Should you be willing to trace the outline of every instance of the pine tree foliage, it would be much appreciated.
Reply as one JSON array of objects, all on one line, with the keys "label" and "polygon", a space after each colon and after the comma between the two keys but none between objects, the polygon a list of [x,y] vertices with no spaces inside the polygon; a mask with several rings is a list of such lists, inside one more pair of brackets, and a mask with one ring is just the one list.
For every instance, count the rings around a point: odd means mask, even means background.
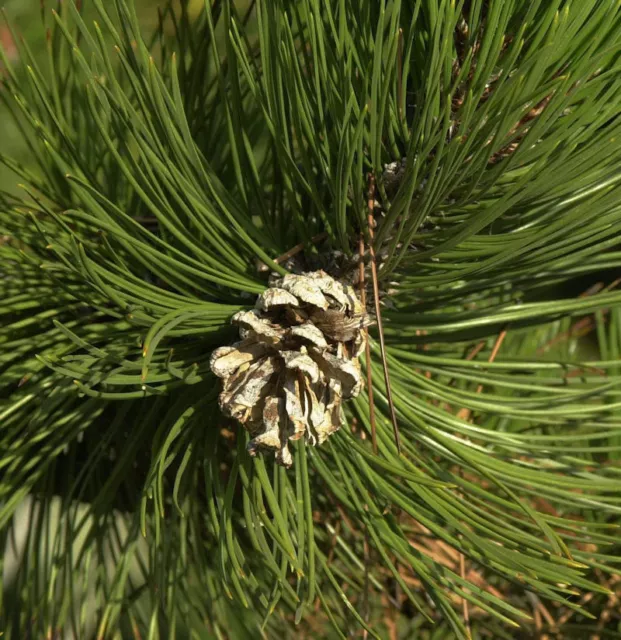
[{"label": "pine tree foliage", "polygon": [[[143,34],[131,0],[89,0],[83,9],[70,0],[43,9],[49,54],[41,62],[20,43],[21,68],[6,61],[1,97],[13,114],[31,153],[31,166],[0,158],[20,177],[21,195],[2,195],[0,261],[0,542],[5,549],[0,624],[8,637],[49,637],[62,631],[77,637],[341,637],[361,627],[372,637],[388,637],[393,620],[401,637],[516,637],[516,628],[532,629],[533,601],[564,608],[588,630],[587,616],[608,600],[605,576],[617,573],[621,469],[621,294],[615,287],[621,260],[621,74],[621,8],[611,0],[268,0],[240,3],[216,0],[191,17],[186,2],[161,10],[159,30]],[[378,453],[372,451],[367,390],[348,404],[342,429],[319,448],[297,441],[290,470],[246,453],[248,433],[223,417],[216,403],[220,385],[208,367],[211,352],[237,338],[231,315],[253,306],[271,271],[282,276],[294,267],[275,259],[302,242],[308,263],[338,255],[355,264],[360,233],[379,255],[384,336],[402,448],[399,456],[393,437],[377,329],[370,329]],[[377,223],[372,241],[367,222],[368,174],[376,178]],[[437,545],[460,553],[467,570],[441,560]],[[396,182],[384,165],[403,161]]]}]

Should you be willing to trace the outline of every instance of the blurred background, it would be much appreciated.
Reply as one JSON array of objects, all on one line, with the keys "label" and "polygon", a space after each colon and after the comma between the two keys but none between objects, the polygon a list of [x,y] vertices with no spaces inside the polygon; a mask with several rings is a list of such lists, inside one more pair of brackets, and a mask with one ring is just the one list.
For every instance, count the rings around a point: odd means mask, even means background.
[{"label": "blurred background", "polygon": [[[28,47],[36,59],[41,62],[41,69],[45,69],[47,48],[46,31],[42,21],[42,9],[46,12],[49,21],[50,12],[63,0],[4,0],[0,5],[3,10],[0,16],[0,44],[15,72],[19,74],[26,71],[20,61],[20,51],[22,46]],[[18,126],[13,119],[2,97],[2,88],[0,85],[0,154],[14,158],[24,165],[28,166],[28,150],[21,138]],[[135,0],[138,16],[147,34],[158,25],[158,9],[167,3],[166,0]],[[18,190],[16,176],[0,163],[0,190],[7,190],[14,193]],[[182,2],[186,5],[189,16],[196,15],[204,4],[204,0],[172,0],[176,10],[180,10]],[[88,0],[82,0],[84,18],[89,22],[97,18],[97,11]],[[0,61],[0,76],[7,72]],[[172,30],[172,25],[168,23],[167,28]],[[80,0],[75,0],[76,4],[80,4]]]}]

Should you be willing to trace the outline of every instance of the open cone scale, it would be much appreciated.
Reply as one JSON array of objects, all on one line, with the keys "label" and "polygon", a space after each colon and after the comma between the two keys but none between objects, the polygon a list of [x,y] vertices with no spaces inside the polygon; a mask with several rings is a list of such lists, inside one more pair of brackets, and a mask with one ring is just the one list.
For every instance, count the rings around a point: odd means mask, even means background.
[{"label": "open cone scale", "polygon": [[254,310],[237,312],[231,322],[239,327],[241,340],[233,345],[216,349],[211,356],[211,370],[224,381],[219,403],[223,413],[241,423],[252,436],[248,449],[253,456],[260,451],[274,451],[277,462],[288,467],[294,462],[288,444],[303,437],[313,446],[323,443],[330,435],[339,429],[342,421],[342,400],[358,396],[363,386],[359,358],[365,347],[365,328],[370,321],[352,287],[343,284],[322,270],[299,275],[291,274],[277,280],[259,296]]}]

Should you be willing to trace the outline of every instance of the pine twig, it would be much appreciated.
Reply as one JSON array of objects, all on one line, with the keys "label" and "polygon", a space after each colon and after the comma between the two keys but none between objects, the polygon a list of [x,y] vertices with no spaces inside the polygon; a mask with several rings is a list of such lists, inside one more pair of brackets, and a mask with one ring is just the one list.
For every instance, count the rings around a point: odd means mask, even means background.
[{"label": "pine twig", "polygon": [[[284,253],[274,259],[275,264],[279,264],[296,255],[302,251],[306,246],[308,244],[316,244],[327,237],[327,232],[321,232],[310,239],[310,243],[302,242],[296,245]],[[258,264],[258,270],[262,272],[270,270],[268,266],[261,262]]]},{"label": "pine twig", "polygon": [[380,349],[382,361],[387,398],[390,410],[396,447],[399,455],[401,454],[401,448],[399,431],[394,404],[392,396],[388,366],[385,349],[385,345],[379,295],[379,289],[376,258],[375,251],[373,245],[373,230],[374,222],[373,215],[375,186],[375,182],[373,174],[369,174],[368,183],[368,215],[369,249],[373,287],[374,301],[380,345]]},{"label": "pine twig", "polygon": [[[491,363],[495,360],[499,350],[507,334],[507,328],[505,327],[501,331],[496,340],[489,357],[488,362]],[[469,605],[467,599],[462,596],[462,608],[464,623],[466,627],[467,634],[470,639],[471,635]],[[460,575],[462,579],[466,579],[466,564],[464,554],[460,553],[459,558]],[[473,350],[466,359],[470,360],[473,359],[483,346],[484,342],[480,342]],[[458,412],[457,416],[468,420],[471,412],[467,409],[463,409]],[[475,394],[480,394],[483,389],[483,385],[479,384]]]},{"label": "pine twig", "polygon": [[[371,357],[368,326],[364,328],[365,334],[365,353],[366,365],[367,391],[369,403],[369,417],[371,429],[373,451],[376,455],[378,451],[377,445],[376,426],[374,395],[372,380]],[[365,269],[364,266],[364,239],[363,234],[360,234],[359,245],[359,281],[361,305],[366,311]]]},{"label": "pine twig", "polygon": [[402,107],[403,101],[403,30],[401,27],[398,34],[397,67],[397,75],[398,73],[397,82],[398,106],[400,120],[403,120],[403,109]]},{"label": "pine twig", "polygon": [[[365,530],[363,547],[364,553],[364,584],[363,607],[363,613],[365,622],[369,625],[370,614],[369,597],[370,589],[369,570],[370,558],[369,539],[367,527],[365,525]],[[368,636],[368,632],[367,629],[363,629],[362,636],[363,640],[367,640]]]},{"label": "pine twig", "polygon": [[[507,330],[505,327],[498,335],[487,363],[493,363],[504,340],[506,336]],[[470,418],[471,411],[467,408],[463,408],[457,413],[457,417],[466,420]],[[476,390],[477,395],[483,391],[483,385],[479,384]],[[475,347],[475,353],[466,359],[473,359],[474,355],[479,351],[478,347]]]},{"label": "pine twig", "polygon": [[[275,258],[274,262],[279,264],[292,257],[303,250],[307,243],[301,242],[283,254]],[[309,244],[313,244],[317,243],[327,237],[327,232],[322,232],[312,237]]]},{"label": "pine twig", "polygon": [[[468,639],[472,637],[471,633],[470,618],[469,605],[468,601],[466,597],[462,597],[462,613]],[[459,561],[460,577],[464,580],[466,580],[466,566],[465,557],[463,553],[459,553]]]}]

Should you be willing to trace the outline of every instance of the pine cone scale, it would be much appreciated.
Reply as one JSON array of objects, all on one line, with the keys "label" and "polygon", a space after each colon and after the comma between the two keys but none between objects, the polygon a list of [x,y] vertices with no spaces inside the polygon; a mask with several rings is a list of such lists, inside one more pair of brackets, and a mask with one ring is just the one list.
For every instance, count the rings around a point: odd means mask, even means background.
[{"label": "pine cone scale", "polygon": [[363,384],[358,357],[365,343],[365,329],[369,320],[352,288],[341,283],[322,271],[297,275],[286,275],[260,295],[253,310],[239,312],[231,319],[240,329],[241,341],[231,346],[218,348],[211,356],[211,370],[224,381],[219,403],[224,414],[238,421],[253,437],[247,449],[254,456],[260,451],[273,451],[278,463],[289,467],[293,461],[288,442],[304,438],[313,446],[323,443],[333,433],[339,429],[342,421],[342,401],[359,395]]}]

